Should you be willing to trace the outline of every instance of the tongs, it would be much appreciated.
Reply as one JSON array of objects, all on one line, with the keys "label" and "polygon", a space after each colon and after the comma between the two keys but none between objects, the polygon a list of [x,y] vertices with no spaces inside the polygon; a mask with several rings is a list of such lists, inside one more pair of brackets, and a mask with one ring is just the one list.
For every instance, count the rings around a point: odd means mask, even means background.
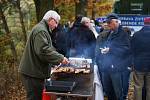
[{"label": "tongs", "polygon": [[56,67],[55,68],[56,71],[59,67],[64,67],[65,66],[70,67],[68,66],[73,67],[77,67],[77,65],[69,63],[70,64],[61,64],[63,63],[60,64]]},{"label": "tongs", "polygon": [[56,70],[63,64],[59,64],[59,65],[55,67],[55,71]]}]

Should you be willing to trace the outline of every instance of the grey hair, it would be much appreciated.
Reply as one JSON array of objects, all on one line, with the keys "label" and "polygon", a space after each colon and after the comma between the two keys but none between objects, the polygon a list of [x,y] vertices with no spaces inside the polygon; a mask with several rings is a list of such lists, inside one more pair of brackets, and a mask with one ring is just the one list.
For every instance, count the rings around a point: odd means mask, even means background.
[{"label": "grey hair", "polygon": [[90,18],[86,17],[82,17],[81,22],[81,23],[85,24],[84,23],[88,21],[90,22]]},{"label": "grey hair", "polygon": [[51,18],[55,19],[57,22],[58,24],[60,19],[61,19],[59,14],[55,11],[51,10],[50,10],[46,12],[43,18],[45,20],[49,20]]}]

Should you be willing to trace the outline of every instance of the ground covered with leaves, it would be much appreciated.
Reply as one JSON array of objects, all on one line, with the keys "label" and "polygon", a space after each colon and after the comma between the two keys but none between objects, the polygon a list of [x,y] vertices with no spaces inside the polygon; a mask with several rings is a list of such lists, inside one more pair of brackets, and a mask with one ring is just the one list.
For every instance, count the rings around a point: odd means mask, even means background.
[{"label": "ground covered with leaves", "polygon": [[21,83],[18,72],[18,62],[17,64],[15,60],[14,62],[14,59],[10,56],[4,57],[1,53],[0,60],[0,100],[26,100],[25,97],[26,93],[25,95],[25,91]]}]

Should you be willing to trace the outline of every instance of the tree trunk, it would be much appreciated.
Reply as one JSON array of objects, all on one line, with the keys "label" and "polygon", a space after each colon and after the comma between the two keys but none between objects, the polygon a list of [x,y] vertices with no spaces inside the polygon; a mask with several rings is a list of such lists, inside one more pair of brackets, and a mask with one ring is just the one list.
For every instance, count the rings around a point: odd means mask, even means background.
[{"label": "tree trunk", "polygon": [[[4,14],[2,10],[2,4],[0,2],[0,15],[2,16],[0,16],[3,22],[6,33],[6,34],[10,35],[11,38],[9,27],[8,29],[8,27]],[[11,40],[10,44],[12,53],[15,61],[17,61],[17,53],[15,47],[14,42]]]},{"label": "tree trunk", "polygon": [[93,3],[92,14],[92,19],[95,19],[96,13],[96,0],[95,0],[91,3]]},{"label": "tree trunk", "polygon": [[76,16],[79,15],[87,16],[87,4],[88,0],[77,0],[75,3],[75,14]]},{"label": "tree trunk", "polygon": [[55,9],[54,8],[54,0],[34,0],[35,5],[36,9],[37,21],[39,22],[43,17],[45,13],[49,10]]},{"label": "tree trunk", "polygon": [[20,20],[23,34],[24,39],[23,37],[24,41],[24,44],[26,44],[27,38],[26,31],[23,19],[23,14],[21,10],[20,4],[20,0],[17,0],[17,9],[18,7],[20,18],[19,16]]}]

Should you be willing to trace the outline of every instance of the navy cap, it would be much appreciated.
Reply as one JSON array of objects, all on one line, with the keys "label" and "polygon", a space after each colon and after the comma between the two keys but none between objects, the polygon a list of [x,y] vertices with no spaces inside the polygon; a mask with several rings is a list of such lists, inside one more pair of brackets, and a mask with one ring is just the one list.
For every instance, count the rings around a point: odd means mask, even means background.
[{"label": "navy cap", "polygon": [[118,15],[114,14],[116,13],[110,13],[112,14],[108,14],[106,17],[106,21],[107,23],[111,21],[113,19],[118,19],[119,18]]}]

